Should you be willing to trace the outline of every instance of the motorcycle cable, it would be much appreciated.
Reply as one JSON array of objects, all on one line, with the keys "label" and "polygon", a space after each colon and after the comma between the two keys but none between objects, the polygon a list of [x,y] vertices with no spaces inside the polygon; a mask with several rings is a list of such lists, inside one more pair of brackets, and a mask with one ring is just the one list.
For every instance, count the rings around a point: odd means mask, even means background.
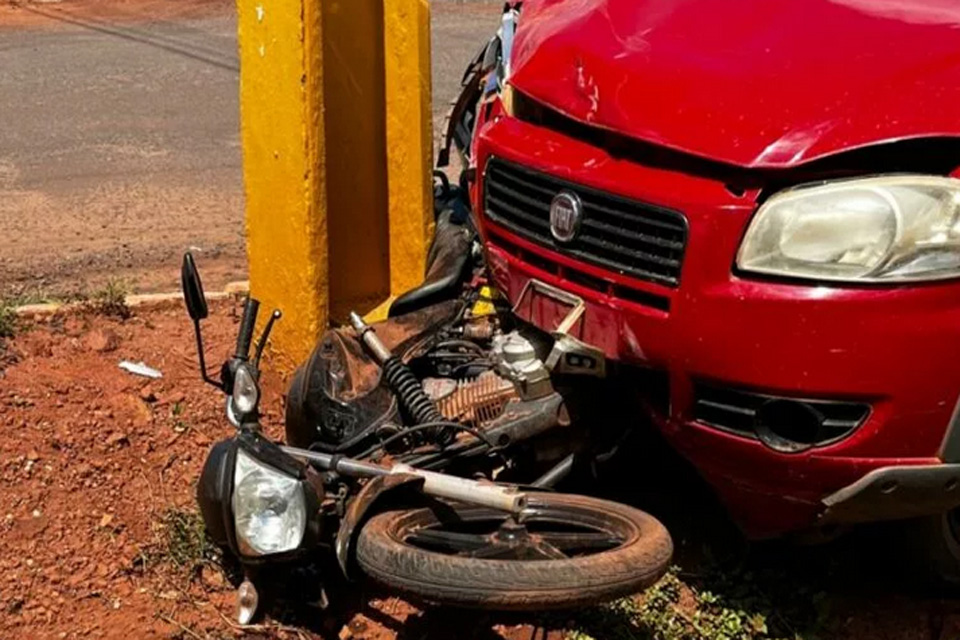
[{"label": "motorcycle cable", "polygon": [[[487,444],[483,441],[474,441],[476,442],[464,443],[463,447],[455,450],[449,449],[444,449],[429,453],[424,453],[418,457],[410,460],[405,461],[412,466],[426,470],[437,469],[441,468],[449,464],[458,457],[471,455],[477,451],[478,447],[482,447]],[[504,446],[499,446],[494,450],[505,463],[505,458],[499,454],[499,450]]]},{"label": "motorcycle cable", "polygon": [[442,428],[450,428],[468,433],[474,436],[482,443],[487,445],[491,452],[496,452],[500,448],[479,430],[451,421],[434,421],[407,427],[401,431],[386,438],[357,456],[358,459],[363,459],[379,450],[384,449],[390,444],[416,432],[433,429]]}]

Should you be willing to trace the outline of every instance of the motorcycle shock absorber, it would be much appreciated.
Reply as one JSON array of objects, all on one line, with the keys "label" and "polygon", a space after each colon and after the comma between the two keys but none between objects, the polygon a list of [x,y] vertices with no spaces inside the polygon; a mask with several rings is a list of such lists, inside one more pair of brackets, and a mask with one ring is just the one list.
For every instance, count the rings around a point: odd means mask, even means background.
[{"label": "motorcycle shock absorber", "polygon": [[[365,323],[357,313],[350,312],[350,322],[359,337],[382,367],[386,381],[396,394],[402,407],[417,424],[423,424],[446,421],[432,400],[426,395],[420,382],[406,364],[386,347],[376,334],[372,327]],[[439,428],[427,430],[431,437],[445,445],[454,435],[450,429]]]}]

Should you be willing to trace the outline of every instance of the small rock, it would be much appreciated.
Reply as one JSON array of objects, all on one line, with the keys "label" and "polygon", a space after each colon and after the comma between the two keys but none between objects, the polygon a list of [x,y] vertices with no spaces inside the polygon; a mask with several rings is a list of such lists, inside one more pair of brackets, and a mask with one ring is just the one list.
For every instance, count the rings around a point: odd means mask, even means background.
[{"label": "small rock", "polygon": [[108,329],[94,329],[86,336],[85,341],[86,346],[91,350],[101,353],[105,353],[115,351],[119,345],[119,338],[114,332]]},{"label": "small rock", "polygon": [[210,566],[204,565],[201,570],[201,580],[203,584],[212,590],[218,591],[223,589],[225,585],[225,580],[223,574],[218,570]]},{"label": "small rock", "polygon": [[100,521],[99,526],[101,528],[106,528],[110,526],[113,520],[113,514],[104,514]]},{"label": "small rock", "polygon": [[157,401],[157,397],[152,387],[149,384],[140,389],[140,399],[145,402],[152,403]]},{"label": "small rock", "polygon": [[26,455],[28,461],[35,462],[39,460],[39,456],[38,452],[34,450],[30,450],[27,454],[27,457]]},{"label": "small rock", "polygon": [[106,439],[106,444],[110,447],[121,446],[129,444],[129,440],[125,433],[115,431],[109,435]]}]

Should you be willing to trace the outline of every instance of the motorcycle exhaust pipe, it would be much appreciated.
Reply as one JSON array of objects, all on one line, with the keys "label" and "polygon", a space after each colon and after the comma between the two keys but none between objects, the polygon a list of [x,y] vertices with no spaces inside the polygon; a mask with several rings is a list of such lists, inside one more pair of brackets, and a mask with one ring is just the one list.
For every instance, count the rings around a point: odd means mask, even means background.
[{"label": "motorcycle exhaust pipe", "polygon": [[373,477],[394,474],[405,474],[419,477],[424,480],[423,492],[432,496],[516,514],[526,508],[528,501],[527,495],[511,487],[467,479],[436,472],[424,470],[398,463],[389,468],[367,462],[330,454],[300,449],[294,447],[282,446],[282,450],[293,457],[311,462],[321,468],[353,477]]}]

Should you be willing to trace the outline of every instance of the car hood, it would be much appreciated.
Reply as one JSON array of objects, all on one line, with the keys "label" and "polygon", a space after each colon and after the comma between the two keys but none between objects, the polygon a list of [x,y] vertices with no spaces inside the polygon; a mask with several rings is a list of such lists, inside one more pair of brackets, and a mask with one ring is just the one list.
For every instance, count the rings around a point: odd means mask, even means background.
[{"label": "car hood", "polygon": [[695,155],[746,167],[787,168],[844,150],[882,142],[921,137],[960,136],[960,1],[952,0],[555,0],[526,1],[511,58],[511,84],[519,91],[573,119]]}]

